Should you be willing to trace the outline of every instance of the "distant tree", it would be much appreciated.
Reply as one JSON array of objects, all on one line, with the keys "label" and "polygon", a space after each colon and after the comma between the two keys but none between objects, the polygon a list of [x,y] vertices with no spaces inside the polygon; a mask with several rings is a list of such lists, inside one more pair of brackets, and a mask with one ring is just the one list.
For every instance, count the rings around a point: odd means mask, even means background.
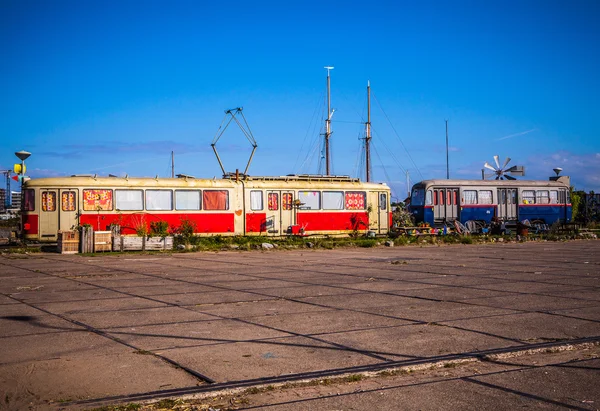
[{"label": "distant tree", "polygon": [[570,195],[572,207],[572,221],[580,221],[585,218],[585,210],[581,209],[585,206],[585,202],[582,201],[586,195],[584,191],[576,190],[574,186],[570,186]]}]

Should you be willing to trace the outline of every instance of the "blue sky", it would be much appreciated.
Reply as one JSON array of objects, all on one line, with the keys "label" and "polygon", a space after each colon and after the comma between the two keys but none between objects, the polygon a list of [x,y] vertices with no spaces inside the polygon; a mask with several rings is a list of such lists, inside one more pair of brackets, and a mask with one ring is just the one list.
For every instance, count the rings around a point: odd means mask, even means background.
[{"label": "blue sky", "polygon": [[[141,1],[0,0],[0,169],[12,168],[17,150],[31,151],[27,174],[33,178],[77,174],[148,176],[170,176],[170,152],[175,151],[175,172],[204,177],[221,176],[221,171],[210,146],[228,109],[241,107],[259,147],[248,173],[255,175],[283,175],[291,173],[317,173],[325,112],[326,65],[334,66],[331,75],[333,117],[331,145],[333,173],[360,176],[360,153],[366,115],[366,84],[372,82],[373,179],[389,183],[399,199],[406,194],[406,170],[412,182],[427,178],[446,178],[445,119],[449,126],[449,165],[451,178],[481,178],[482,165],[496,154],[526,168],[526,179],[548,179],[554,167],[562,167],[577,189],[600,191],[600,12],[600,2],[594,0],[554,1],[328,1],[277,2]],[[227,172],[245,168],[252,147],[239,130],[231,125],[216,145]]]}]

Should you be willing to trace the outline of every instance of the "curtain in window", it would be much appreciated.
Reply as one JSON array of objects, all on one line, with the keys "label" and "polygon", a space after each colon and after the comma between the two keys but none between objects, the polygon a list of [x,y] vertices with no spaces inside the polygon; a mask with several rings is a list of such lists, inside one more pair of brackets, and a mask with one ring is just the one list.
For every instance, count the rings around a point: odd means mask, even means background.
[{"label": "curtain in window", "polygon": [[263,200],[262,191],[261,191],[255,190],[257,191],[251,191],[250,194],[250,200],[251,210],[255,211],[264,209],[263,208]]},{"label": "curtain in window", "polygon": [[278,202],[278,193],[269,193],[268,196],[268,209],[272,211],[275,211],[279,209]]},{"label": "curtain in window", "polygon": [[71,191],[67,191],[69,192],[64,192],[61,194],[61,198],[62,210],[65,211],[75,211],[76,208],[75,203],[75,192]]},{"label": "curtain in window", "polygon": [[477,191],[473,190],[466,190],[463,192],[463,196],[462,203],[465,204],[477,204]]},{"label": "curtain in window", "polygon": [[175,190],[176,206],[176,210],[201,210],[200,197],[200,190]]},{"label": "curtain in window", "polygon": [[150,211],[172,210],[172,192],[169,190],[146,190],[146,209]]},{"label": "curtain in window", "polygon": [[549,204],[550,200],[549,195],[549,191],[545,190],[538,190],[536,193],[536,203],[539,204]]},{"label": "curtain in window", "polygon": [[205,210],[228,210],[228,191],[224,190],[205,190],[203,193],[203,201]]},{"label": "curtain in window", "polygon": [[102,190],[91,189],[87,190],[83,190],[83,210],[88,211],[95,211],[99,210],[108,211],[112,210],[113,206],[112,202],[113,200],[113,194],[112,190]]},{"label": "curtain in window", "polygon": [[34,211],[35,207],[35,191],[31,189],[27,189],[24,193],[24,210],[27,211]]},{"label": "curtain in window", "polygon": [[143,194],[142,190],[116,190],[115,195],[115,204],[117,209],[120,210],[132,211],[135,210],[143,210]]},{"label": "curtain in window", "polygon": [[291,193],[283,193],[282,196],[282,209],[285,210],[292,210],[293,198],[293,194]]},{"label": "curtain in window", "polygon": [[323,209],[328,210],[342,210],[344,207],[344,196],[343,192],[334,192],[325,191],[323,194]]},{"label": "curtain in window", "polygon": [[535,191],[531,190],[524,190],[522,193],[522,200],[524,204],[534,204],[535,202]]},{"label": "curtain in window", "polygon": [[299,208],[304,209],[320,209],[320,192],[316,191],[299,191],[299,201],[304,204]]},{"label": "curtain in window", "polygon": [[492,204],[493,202],[493,200],[492,191],[484,190],[486,191],[479,191],[479,204]]},{"label": "curtain in window", "polygon": [[366,195],[365,192],[346,192],[345,197],[345,208],[349,210],[365,210],[365,199]]},{"label": "curtain in window", "polygon": [[52,212],[56,210],[56,193],[54,192],[53,192],[46,191],[42,192],[42,210],[45,211]]}]

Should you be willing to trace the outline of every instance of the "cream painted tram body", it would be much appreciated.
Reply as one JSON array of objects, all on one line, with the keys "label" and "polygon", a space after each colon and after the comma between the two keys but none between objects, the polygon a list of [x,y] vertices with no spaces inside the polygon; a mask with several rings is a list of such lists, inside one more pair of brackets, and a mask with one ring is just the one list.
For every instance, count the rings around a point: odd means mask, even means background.
[{"label": "cream painted tram body", "polygon": [[149,229],[151,222],[166,222],[174,232],[185,223],[192,224],[197,235],[224,235],[239,236],[248,235],[281,236],[291,234],[316,235],[340,235],[371,231],[380,234],[388,233],[391,221],[389,188],[386,184],[366,183],[349,177],[293,175],[281,177],[246,177],[242,179],[196,179],[191,177],[173,178],[135,178],[80,176],[33,179],[23,183],[23,230],[26,240],[56,242],[59,230],[70,230],[83,225],[90,225],[97,231],[109,230],[112,225],[120,225],[122,235],[135,234]]}]

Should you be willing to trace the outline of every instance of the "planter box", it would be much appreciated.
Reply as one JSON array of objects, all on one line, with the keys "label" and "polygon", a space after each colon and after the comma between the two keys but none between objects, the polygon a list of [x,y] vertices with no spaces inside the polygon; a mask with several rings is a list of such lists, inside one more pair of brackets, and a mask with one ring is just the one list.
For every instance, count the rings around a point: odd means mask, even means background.
[{"label": "planter box", "polygon": [[94,231],[94,252],[100,252],[111,251],[111,239],[112,231]]},{"label": "planter box", "polygon": [[173,249],[173,236],[161,237],[150,237],[128,236],[114,236],[112,243],[112,251],[134,251],[165,250],[169,250]]},{"label": "planter box", "polygon": [[57,251],[62,254],[74,254],[79,252],[79,231],[59,231],[58,234],[57,247]]}]

